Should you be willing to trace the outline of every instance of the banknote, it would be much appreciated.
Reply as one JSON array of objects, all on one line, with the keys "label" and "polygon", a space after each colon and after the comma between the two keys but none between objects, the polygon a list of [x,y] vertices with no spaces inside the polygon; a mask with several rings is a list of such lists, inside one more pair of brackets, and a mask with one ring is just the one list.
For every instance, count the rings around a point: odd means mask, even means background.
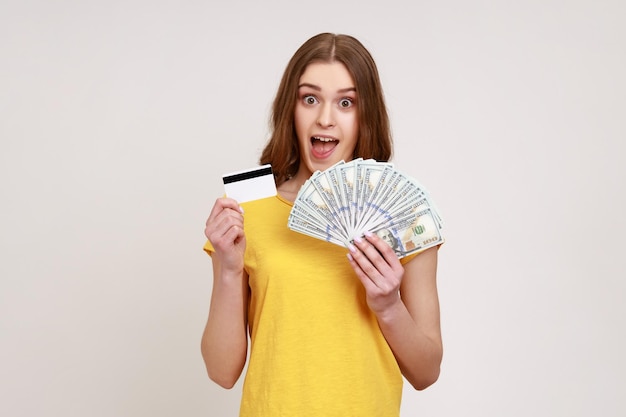
[{"label": "banknote", "polygon": [[394,225],[384,226],[372,231],[376,234],[392,247],[400,258],[442,243],[443,241],[441,230],[430,207],[416,213],[411,220],[405,219],[405,221]]},{"label": "banknote", "polygon": [[391,163],[359,158],[348,162],[342,161],[323,171],[316,171],[302,186],[295,200],[288,219],[288,227],[294,231],[335,244],[347,247],[357,237],[363,236],[367,232],[375,233],[391,246],[400,258],[443,243],[443,220],[428,190],[414,178],[400,171]]}]

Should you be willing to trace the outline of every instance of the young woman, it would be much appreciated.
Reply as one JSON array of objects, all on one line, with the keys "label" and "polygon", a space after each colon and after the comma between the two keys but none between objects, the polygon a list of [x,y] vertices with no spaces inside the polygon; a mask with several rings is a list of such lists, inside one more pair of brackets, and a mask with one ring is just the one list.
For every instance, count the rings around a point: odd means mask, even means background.
[{"label": "young woman", "polygon": [[273,105],[272,120],[273,133],[260,158],[260,164],[271,164],[277,184],[278,196],[240,204],[230,198],[217,198],[207,221],[205,233],[208,240],[205,249],[212,258],[214,280],[209,314],[202,340],[201,349],[209,377],[223,387],[231,388],[240,377],[249,356],[239,416],[272,417],[285,416],[398,417],[404,377],[417,389],[425,389],[438,379],[442,354],[438,293],[436,283],[437,247],[400,259],[383,239],[368,232],[347,249],[290,230],[287,225],[288,217],[300,187],[316,170],[323,170],[342,160],[347,161],[360,157],[388,161],[392,153],[392,144],[386,107],[376,65],[370,54],[358,40],[350,36],[322,33],[306,41],[296,52],[286,68]]}]

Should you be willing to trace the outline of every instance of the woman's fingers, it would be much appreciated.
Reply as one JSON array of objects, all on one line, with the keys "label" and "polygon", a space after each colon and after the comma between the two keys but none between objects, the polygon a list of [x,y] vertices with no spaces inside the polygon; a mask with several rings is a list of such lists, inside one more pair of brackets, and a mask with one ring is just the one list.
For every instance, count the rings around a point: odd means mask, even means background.
[{"label": "woman's fingers", "polygon": [[391,247],[384,241],[374,234],[369,233],[365,233],[364,237],[355,239],[354,244],[357,250],[356,253],[351,253],[353,257],[365,275],[380,288],[387,289],[391,288],[395,290],[399,286],[404,270],[397,256]]},{"label": "woman's fingers", "polygon": [[240,213],[241,214],[244,212],[237,202],[233,199],[225,197],[217,199],[214,204],[211,211],[209,216],[206,222],[206,227],[208,228],[210,224],[214,222],[216,218],[220,216],[226,209],[230,209]]},{"label": "woman's fingers", "polygon": [[215,203],[206,222],[205,233],[206,236],[213,246],[217,255],[224,259],[227,264],[240,264],[245,248],[244,220],[241,208],[235,200],[228,198],[218,198]]},{"label": "woman's fingers", "polygon": [[378,313],[393,305],[398,299],[400,286],[404,272],[403,268],[397,256],[388,244],[377,236],[367,233],[363,238],[355,239],[353,244],[349,248],[348,258],[356,274],[364,286],[368,305],[374,311]]}]

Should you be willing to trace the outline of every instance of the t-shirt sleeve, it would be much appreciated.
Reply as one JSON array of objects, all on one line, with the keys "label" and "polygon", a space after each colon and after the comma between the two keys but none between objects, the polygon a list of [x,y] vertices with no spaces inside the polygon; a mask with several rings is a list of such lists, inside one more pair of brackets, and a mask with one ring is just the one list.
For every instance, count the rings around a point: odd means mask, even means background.
[{"label": "t-shirt sleeve", "polygon": [[[421,253],[430,247],[423,249],[406,256],[400,259],[401,265],[405,265]],[[443,240],[437,245],[431,247],[437,247],[438,250],[445,242],[445,239],[441,239]]]},{"label": "t-shirt sleeve", "polygon": [[208,255],[212,255],[212,254],[215,250],[210,241],[208,240],[207,240],[203,247],[203,249]]}]

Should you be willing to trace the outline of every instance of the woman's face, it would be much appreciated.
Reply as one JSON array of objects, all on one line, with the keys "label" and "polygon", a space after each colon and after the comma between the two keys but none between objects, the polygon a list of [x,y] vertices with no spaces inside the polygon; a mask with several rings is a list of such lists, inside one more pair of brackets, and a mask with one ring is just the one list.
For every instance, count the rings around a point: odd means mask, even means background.
[{"label": "woman's face", "polygon": [[317,170],[323,170],[342,160],[347,161],[352,159],[358,136],[358,98],[354,82],[350,74],[344,65],[337,62],[331,63],[312,63],[307,66],[299,81],[297,102],[295,108],[295,127],[300,149],[301,160],[298,175],[308,177]]}]

